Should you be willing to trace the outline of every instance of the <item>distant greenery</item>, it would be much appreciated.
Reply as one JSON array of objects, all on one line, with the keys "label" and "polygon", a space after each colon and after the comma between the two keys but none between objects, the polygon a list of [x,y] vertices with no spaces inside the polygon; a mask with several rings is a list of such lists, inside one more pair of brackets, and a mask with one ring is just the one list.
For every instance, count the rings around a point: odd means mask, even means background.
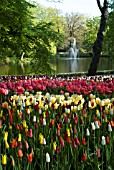
[{"label": "distant greenery", "polygon": [[[33,67],[32,73],[41,74],[47,74],[54,73],[49,63],[49,59],[55,57],[56,52],[61,51],[68,51],[71,42],[73,38],[76,38],[77,46],[82,52],[91,52],[92,47],[98,31],[100,18],[96,17],[91,19],[81,14],[75,13],[68,14],[63,15],[62,12],[56,9],[44,7],[34,2],[29,3],[28,1],[24,0],[15,0],[11,1],[7,0],[1,0],[0,3],[0,61],[8,61],[8,57],[14,60],[21,60],[24,58],[32,58],[31,64]],[[106,32],[104,33],[105,35],[102,54],[114,56],[114,4],[113,0],[112,0],[110,6],[111,11],[109,15]]]}]

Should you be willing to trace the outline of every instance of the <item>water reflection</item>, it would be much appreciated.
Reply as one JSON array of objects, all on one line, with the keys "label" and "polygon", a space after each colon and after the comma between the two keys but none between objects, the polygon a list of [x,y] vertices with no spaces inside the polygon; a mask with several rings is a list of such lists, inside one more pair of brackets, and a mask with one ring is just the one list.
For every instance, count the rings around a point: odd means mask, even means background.
[{"label": "water reflection", "polygon": [[[91,58],[60,58],[59,57],[54,59],[53,59],[50,61],[51,65],[55,71],[56,74],[63,73],[83,72],[87,72],[90,65],[91,59]],[[13,63],[9,65],[0,65],[0,75],[21,75],[30,74],[31,67],[29,63],[23,64],[25,63]],[[107,70],[114,70],[114,62],[109,60],[108,58],[101,58],[99,64],[98,71]]]}]

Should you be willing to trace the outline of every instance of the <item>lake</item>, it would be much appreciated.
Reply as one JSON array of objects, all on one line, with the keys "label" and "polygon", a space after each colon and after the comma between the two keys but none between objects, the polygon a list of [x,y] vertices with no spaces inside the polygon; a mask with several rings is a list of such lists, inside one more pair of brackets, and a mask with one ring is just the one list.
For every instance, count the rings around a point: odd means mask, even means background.
[{"label": "lake", "polygon": [[[64,58],[56,57],[58,58],[50,60],[50,62],[52,66],[55,70],[56,75],[57,74],[62,73],[72,73],[87,72],[90,65],[91,59],[92,58],[66,58],[68,57]],[[0,65],[0,75],[23,75],[30,74],[31,67],[29,63],[24,63],[26,64],[20,63],[10,63],[12,64]],[[112,61],[108,58],[101,58],[99,63],[98,70],[98,71],[109,70],[114,70],[114,61]]]}]

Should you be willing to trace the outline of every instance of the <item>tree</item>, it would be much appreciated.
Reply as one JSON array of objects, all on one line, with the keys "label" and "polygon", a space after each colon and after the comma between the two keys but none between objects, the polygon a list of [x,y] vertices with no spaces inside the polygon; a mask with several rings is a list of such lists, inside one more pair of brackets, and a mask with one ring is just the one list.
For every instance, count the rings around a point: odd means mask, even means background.
[{"label": "tree", "polygon": [[78,43],[78,46],[81,46],[83,41],[83,36],[85,28],[84,29],[85,25],[85,20],[86,22],[85,16],[82,16],[84,15],[77,13],[75,13],[71,12],[73,13],[66,13],[64,19],[65,17],[64,31],[65,29],[64,37],[65,35],[65,43],[68,48],[70,44],[71,46],[71,44],[73,40],[73,38],[77,38],[76,39]]},{"label": "tree", "polygon": [[109,7],[111,10],[109,14],[109,16],[107,22],[106,35],[105,35],[103,47],[105,52],[107,52],[107,54],[111,57],[109,58],[114,58],[114,3],[112,0],[109,6]]},{"label": "tree", "polygon": [[34,6],[24,0],[19,0],[21,1],[16,0],[12,1],[6,0],[1,0],[0,3],[0,17],[1,15],[0,24],[0,52],[2,57],[5,58],[6,56],[10,56],[14,55],[18,56],[22,54],[22,52],[26,50],[28,46],[28,39],[26,38],[26,34],[28,25],[31,25],[30,18],[30,14],[28,10],[28,7]]},{"label": "tree", "polygon": [[83,45],[84,43],[84,47],[87,53],[91,53],[92,51],[91,52],[94,42],[95,42],[99,27],[100,18],[98,17],[94,17],[92,18],[88,18],[86,21],[85,27],[84,40]]},{"label": "tree", "polygon": [[108,0],[104,0],[103,5],[102,7],[100,0],[97,0],[97,4],[101,13],[101,17],[99,31],[98,29],[97,37],[94,43],[92,53],[92,60],[88,71],[88,75],[90,76],[94,76],[96,73],[98,66],[100,58],[100,56],[102,49],[103,39],[106,26],[106,22],[108,17]]}]

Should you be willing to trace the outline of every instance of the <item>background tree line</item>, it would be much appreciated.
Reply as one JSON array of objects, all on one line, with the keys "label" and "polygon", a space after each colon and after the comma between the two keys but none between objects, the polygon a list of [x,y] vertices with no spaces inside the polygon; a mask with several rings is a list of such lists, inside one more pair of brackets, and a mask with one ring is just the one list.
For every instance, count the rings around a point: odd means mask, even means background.
[{"label": "background tree line", "polygon": [[[92,47],[96,38],[99,27],[100,21],[100,17],[90,18],[82,14],[76,13],[66,13],[64,16],[61,11],[51,8],[46,8],[36,3],[31,2],[31,3],[25,0],[19,0],[21,1],[15,0],[9,2],[9,0],[0,0],[0,14],[1,18],[0,23],[0,55],[1,61],[8,57],[17,59],[21,59],[24,55],[24,57],[32,58],[32,62],[34,70],[33,69],[34,73],[41,73],[48,74],[52,72],[51,65],[50,67],[49,60],[50,58],[55,57],[56,51],[63,51],[67,52],[70,44],[73,40],[75,37],[77,41],[77,46],[80,50],[80,52],[91,53]],[[104,34],[102,53],[111,57],[114,57],[114,33],[113,35],[114,29],[114,2],[110,0],[110,6],[109,4],[110,12],[108,15],[108,20]]]}]

